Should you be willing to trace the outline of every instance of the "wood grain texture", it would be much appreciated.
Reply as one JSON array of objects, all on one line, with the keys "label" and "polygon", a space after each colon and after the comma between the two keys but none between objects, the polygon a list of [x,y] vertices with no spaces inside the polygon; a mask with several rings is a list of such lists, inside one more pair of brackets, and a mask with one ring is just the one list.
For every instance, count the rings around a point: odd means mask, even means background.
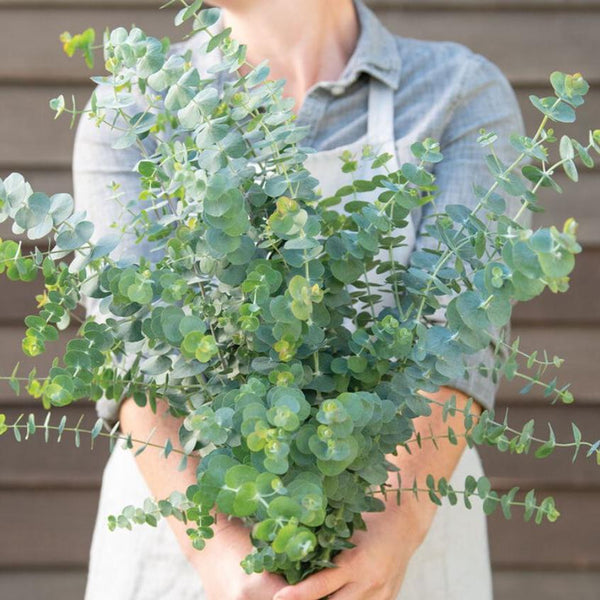
[{"label": "wood grain texture", "polygon": [[0,549],[0,569],[55,567],[73,567],[82,568],[87,564],[91,539],[98,500],[98,490],[0,490],[0,528],[3,533]]},{"label": "wood grain texture", "polygon": [[[553,328],[542,325],[540,327],[528,326],[517,326],[513,328],[512,339],[520,336],[522,350],[529,354],[538,349],[540,356],[545,349],[551,359],[554,354],[565,360],[559,369],[554,368],[548,369],[542,380],[548,382],[557,377],[559,386],[571,383],[571,389],[577,402],[595,404],[600,398],[596,377],[600,352],[600,336],[596,327],[569,327]],[[550,400],[543,397],[544,388],[535,385],[528,394],[523,395],[519,392],[527,382],[519,378],[509,381],[503,381],[500,388],[499,397],[515,404],[534,402],[547,405]],[[520,369],[527,373],[524,364]]]},{"label": "wood grain texture", "polygon": [[87,572],[84,568],[79,567],[75,569],[43,570],[37,570],[32,572],[24,570],[0,572],[0,595],[4,598],[9,598],[13,600],[81,600],[84,596]]},{"label": "wood grain texture", "polygon": [[[24,324],[22,326],[12,325],[6,325],[0,329],[0,360],[1,370],[0,375],[9,376],[16,364],[20,363],[18,375],[26,378],[32,368],[36,366],[38,378],[47,374],[52,362],[53,358],[64,354],[68,340],[75,336],[76,325],[62,332],[58,341],[48,343],[46,353],[36,357],[26,357],[22,351],[21,344],[26,328]],[[3,400],[14,401],[14,394],[6,381],[0,381],[0,407]],[[28,397],[26,392],[22,387],[20,398]],[[2,285],[6,285],[3,280]]]},{"label": "wood grain texture", "polygon": [[[543,324],[557,326],[568,324],[591,325],[600,328],[600,296],[597,292],[600,288],[600,248],[586,248],[577,258],[569,289],[566,293],[555,294],[547,290],[538,298],[532,301],[520,303],[516,306],[512,320],[513,324]],[[33,282],[13,282],[3,277],[0,281],[3,292],[0,296],[0,325],[22,324],[25,316],[39,312],[35,296],[43,292],[44,288],[42,277]]]},{"label": "wood grain texture", "polygon": [[600,560],[597,550],[597,535],[600,530],[600,514],[597,509],[600,497],[596,492],[550,491],[537,494],[538,500],[546,496],[553,496],[561,515],[556,522],[537,525],[532,521],[525,523],[521,512],[515,509],[513,518],[507,521],[501,513],[494,513],[488,520],[492,562],[495,568],[520,570],[553,569],[561,569],[570,570],[579,569],[600,570]]},{"label": "wood grain texture", "polygon": [[[488,9],[497,10],[520,8],[533,8],[538,10],[559,8],[569,10],[581,8],[592,9],[600,7],[600,0],[365,0],[366,4],[376,9],[386,8],[403,9],[414,9],[459,10],[464,8],[484,10]],[[51,6],[56,9],[79,7],[104,8],[145,8],[156,9],[165,3],[161,0],[22,0],[0,0],[0,9],[4,7],[24,7]],[[205,2],[206,6],[210,6],[210,2]]]},{"label": "wood grain texture", "polygon": [[[514,325],[543,324],[555,326],[568,325],[589,325],[600,327],[600,263],[600,248],[587,248],[577,257],[575,269],[571,275],[570,289],[565,293],[556,294],[546,290],[540,297],[528,302],[519,303],[515,308],[512,321]],[[43,279],[28,283],[2,280],[3,292],[0,296],[0,324],[22,324],[25,316],[37,313],[37,302],[34,297],[44,291]]]},{"label": "wood grain texture", "polygon": [[[0,546],[0,569],[16,568],[71,567],[82,568],[87,562],[98,498],[96,490],[45,490],[0,490],[0,527],[3,532],[3,542]],[[551,490],[538,498],[550,495],[554,497],[561,516],[554,524],[523,523],[522,514],[516,510],[512,519],[507,521],[499,512],[489,518],[491,556],[495,568],[524,570],[545,568],[574,569],[600,569],[600,562],[597,551],[597,532],[600,526],[600,516],[597,509],[600,493],[590,492],[558,491],[553,494]]]},{"label": "wood grain texture", "polygon": [[24,317],[30,314],[34,314],[38,312],[37,303],[35,299],[35,295],[42,293],[44,289],[43,278],[39,276],[36,281],[32,282],[10,281],[2,274],[3,279],[1,280],[2,292],[0,296],[0,325],[9,324],[22,324]]},{"label": "wood grain texture", "polygon": [[[3,133],[3,143],[0,147],[0,177],[4,177],[12,170],[24,169],[49,171],[54,169],[65,170],[71,166],[75,128],[70,129],[70,120],[66,114],[55,120],[48,106],[49,100],[63,93],[70,104],[73,95],[79,109],[83,108],[93,89],[90,85],[43,85],[27,86],[7,84],[0,86],[0,129]],[[551,124],[557,136],[566,133],[587,145],[589,130],[600,126],[600,84],[588,92],[586,103],[578,109],[578,120],[571,125]],[[538,128],[542,117],[529,101],[529,95],[548,96],[552,91],[546,86],[516,88],[517,98],[524,118],[526,130],[531,136]],[[566,189],[576,195],[581,185],[571,183]],[[557,149],[553,146],[551,152],[552,157],[559,161]],[[583,166],[581,173],[583,178],[591,172]]]},{"label": "wood grain texture", "polygon": [[[60,443],[57,442],[57,433],[52,431],[46,444],[42,430],[38,430],[32,437],[19,443],[13,438],[12,431],[0,440],[0,489],[54,489],[58,488],[79,489],[97,489],[100,485],[103,468],[109,455],[108,440],[99,437],[91,450],[89,434],[82,434],[80,448],[75,447],[73,433],[65,432]],[[557,489],[600,490],[600,471],[593,458],[585,458],[586,447],[581,448],[576,461],[572,463],[573,449],[557,449],[548,459],[535,459],[533,453],[539,445],[533,444],[529,455],[516,455],[501,452],[490,446],[478,447],[486,473],[497,487],[504,489],[517,485],[534,487],[538,489]],[[518,430],[532,417],[536,420],[535,437],[547,440],[548,434],[547,422],[551,423],[559,443],[569,443],[573,440],[571,422],[577,423],[585,441],[595,441],[600,435],[600,411],[594,406],[514,407],[499,403],[497,410],[498,421],[502,421],[508,408],[508,424]],[[79,402],[66,408],[52,410],[50,423],[56,426],[64,414],[67,419],[67,426],[72,427],[84,416],[81,427],[91,429],[96,419],[94,405],[89,402]],[[37,424],[44,423],[46,412],[36,400],[2,408],[8,423],[13,423],[19,415],[33,413]],[[149,447],[146,452],[160,452]]]},{"label": "wood grain texture", "polygon": [[[600,170],[583,171],[581,180],[576,184],[560,173],[555,178],[564,191],[562,195],[544,187],[539,193],[540,205],[545,208],[545,212],[533,214],[533,227],[547,227],[551,225],[561,227],[566,219],[572,217],[576,219],[579,225],[577,233],[577,238],[587,251],[600,248],[600,204],[598,200],[598,190],[600,186]],[[66,166],[63,170],[44,170],[25,168],[19,170],[31,184],[34,190],[52,194],[60,192],[72,193],[72,181],[71,172]],[[8,222],[0,223],[0,237],[4,239],[10,238],[19,239],[11,233]],[[592,260],[589,254],[582,254],[577,257],[578,261]],[[5,177],[10,171],[0,169],[0,177]]]},{"label": "wood grain texture", "polygon": [[[43,429],[38,429],[29,439],[18,442],[14,439],[12,431],[0,440],[0,488],[61,488],[99,489],[102,472],[109,455],[108,439],[100,437],[95,440],[93,450],[91,446],[91,437],[87,434],[81,434],[79,449],[75,445],[75,437],[73,432],[65,431],[60,442],[56,441],[59,433],[55,430],[50,432],[46,443]],[[68,427],[73,428],[82,416],[81,428],[92,429],[97,417],[93,403],[86,401],[73,404],[67,407],[55,408],[51,411],[50,425],[57,426],[64,415]],[[43,424],[47,414],[38,401],[2,410],[7,417],[7,422],[14,423],[20,414],[26,414],[21,422],[25,423],[28,415],[33,412],[37,425]]]},{"label": "wood grain texture", "polygon": [[521,598],[531,600],[564,600],[568,598],[579,600],[597,600],[600,587],[600,573],[592,572],[587,573],[581,572],[549,571],[532,571],[528,572],[496,570],[494,574],[494,599],[499,600],[516,600]]},{"label": "wood grain texture", "polygon": [[[530,600],[563,600],[568,597],[578,600],[597,600],[598,589],[600,588],[600,574],[591,572],[587,573],[562,571],[558,572],[538,571],[530,572],[497,570],[494,574],[494,600],[513,600],[523,598]],[[0,572],[0,592],[2,596],[14,600],[30,600],[34,599],[55,600],[82,600],[85,588],[86,572],[84,568],[25,571],[16,571]]]},{"label": "wood grain texture", "polygon": [[71,96],[75,97],[77,107],[83,108],[93,88],[89,86],[27,86],[9,85],[0,87],[0,128],[4,133],[4,141],[0,148],[0,177],[4,177],[11,171],[20,171],[25,168],[40,167],[46,172],[54,169],[65,170],[71,167],[75,129],[70,129],[70,118],[65,115],[55,120],[48,104],[50,99],[63,93],[70,103]]},{"label": "wood grain texture", "polygon": [[[563,189],[563,194],[558,194],[547,188],[539,194],[540,204],[545,208],[545,212],[534,214],[533,223],[535,227],[547,227],[551,225],[561,226],[570,217],[575,218],[578,223],[577,239],[587,248],[600,248],[600,204],[598,200],[598,191],[600,187],[600,171],[587,171],[576,185],[563,174],[558,174],[555,179]],[[580,254],[576,260],[583,258]]]},{"label": "wood grain texture", "polygon": [[[377,10],[378,15],[386,26],[395,33],[409,37],[436,40],[452,40],[466,45],[497,63],[513,82],[545,82],[550,72],[557,69],[569,72],[580,71],[591,81],[600,80],[600,66],[593,53],[587,50],[594,47],[600,16],[598,11],[574,10],[550,10],[538,11],[514,9],[491,12],[476,9],[457,11],[425,11],[385,6]],[[0,54],[5,58],[0,65],[0,79],[15,81],[82,81],[88,77],[88,71],[80,58],[68,59],[62,52],[58,36],[65,30],[77,32],[93,25],[99,33],[107,27],[130,26],[135,23],[150,34],[180,39],[185,33],[172,25],[172,13],[142,8],[71,8],[67,11],[49,7],[45,5],[40,7],[5,6],[0,23]],[[37,43],[21,45],[18,53],[12,51],[14,40],[26,35]],[[554,40],[552,44],[545,43],[550,39]],[[522,60],[525,55],[532,60]]]},{"label": "wood grain texture", "polygon": [[[551,357],[555,354],[564,359],[564,363],[560,369],[549,369],[543,380],[550,381],[556,374],[560,386],[569,382],[577,402],[597,404],[600,399],[596,378],[597,361],[600,354],[600,338],[597,328],[567,326],[559,328],[536,327],[529,325],[513,327],[513,338],[520,337],[522,350],[530,353],[537,349],[541,351],[545,349]],[[64,331],[59,341],[50,343],[46,353],[34,358],[24,357],[21,348],[21,343],[24,333],[25,326],[8,325],[1,328],[0,362],[4,373],[9,374],[18,361],[22,364],[18,373],[24,377],[35,364],[39,377],[46,373],[54,356],[61,356],[67,342],[74,334],[74,328]],[[516,377],[513,381],[503,381],[499,393],[499,398],[519,404],[525,402],[532,402],[545,404],[550,401],[543,397],[543,388],[536,386],[526,395],[522,395],[518,392],[526,382]],[[6,382],[0,382],[0,402],[14,400],[14,394]],[[23,391],[23,398],[27,394]]]}]

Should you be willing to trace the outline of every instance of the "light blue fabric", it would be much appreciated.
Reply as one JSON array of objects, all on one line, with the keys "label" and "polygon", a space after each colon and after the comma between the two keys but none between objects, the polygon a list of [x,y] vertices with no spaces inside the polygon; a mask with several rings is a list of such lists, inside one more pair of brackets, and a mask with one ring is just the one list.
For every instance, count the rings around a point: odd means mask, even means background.
[{"label": "light blue fabric", "polygon": [[[508,80],[493,62],[458,42],[421,40],[392,34],[361,0],[354,0],[360,24],[360,34],[356,49],[338,80],[318,83],[309,90],[297,118],[298,125],[308,125],[310,133],[303,143],[323,152],[356,142],[367,134],[368,82],[373,76],[394,90],[394,135],[397,149],[410,147],[412,142],[432,137],[440,141],[444,160],[433,167],[440,192],[435,202],[412,214],[417,230],[415,250],[430,244],[424,228],[431,212],[454,202],[473,207],[476,202],[471,186],[474,182],[487,188],[494,182],[484,162],[488,151],[475,142],[481,128],[497,131],[499,139],[494,148],[500,159],[509,164],[517,153],[507,141],[511,133],[524,134],[524,124],[515,94]],[[115,221],[126,230],[128,215],[113,197],[109,187],[112,181],[118,182],[123,201],[137,198],[139,191],[137,175],[131,171],[139,157],[136,147],[123,151],[114,151],[110,145],[118,133],[105,126],[98,129],[92,120],[81,119],[75,141],[73,167],[75,200],[77,208],[87,210],[99,236]],[[493,348],[467,358],[468,377],[452,382],[452,386],[470,395],[486,408],[494,407],[496,386],[491,380],[478,374],[477,367],[482,362],[490,368],[494,363]],[[116,401],[102,399],[97,404],[98,413],[110,427],[119,415]],[[149,245],[135,245],[135,236],[129,232],[128,240],[118,251],[124,255],[149,254]],[[196,37],[173,46],[173,50],[198,49],[205,40]],[[519,207],[518,200],[507,196],[509,211],[514,214]],[[227,84],[227,76],[220,72],[215,83],[220,89]],[[87,311],[102,318],[94,301],[89,302]],[[195,56],[194,61],[200,71],[207,68]],[[215,31],[222,27],[220,22],[215,25]]]}]

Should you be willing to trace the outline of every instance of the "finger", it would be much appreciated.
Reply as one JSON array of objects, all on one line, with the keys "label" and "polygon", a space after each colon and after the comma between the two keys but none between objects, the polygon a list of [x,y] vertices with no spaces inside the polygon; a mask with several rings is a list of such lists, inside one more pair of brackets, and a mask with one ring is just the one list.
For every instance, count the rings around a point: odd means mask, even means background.
[{"label": "finger", "polygon": [[373,594],[364,589],[359,583],[351,582],[344,586],[328,598],[328,600],[376,600]]},{"label": "finger", "polygon": [[272,600],[319,600],[335,592],[347,583],[346,579],[347,575],[345,570],[338,568],[328,568],[308,577],[308,578],[295,585],[286,587],[277,593]]},{"label": "finger", "polygon": [[246,590],[248,593],[246,597],[257,600],[261,600],[270,599],[274,597],[276,593],[289,586],[283,576],[264,572],[259,574],[255,573],[249,576],[253,580]]}]

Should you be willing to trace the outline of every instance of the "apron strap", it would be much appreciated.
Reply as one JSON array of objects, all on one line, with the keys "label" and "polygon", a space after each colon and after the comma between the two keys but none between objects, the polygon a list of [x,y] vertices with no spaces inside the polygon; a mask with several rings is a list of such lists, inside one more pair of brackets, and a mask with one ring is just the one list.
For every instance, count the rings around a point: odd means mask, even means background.
[{"label": "apron strap", "polygon": [[368,116],[368,135],[371,143],[378,145],[388,142],[394,142],[394,92],[392,88],[375,77],[371,77],[369,85]]}]

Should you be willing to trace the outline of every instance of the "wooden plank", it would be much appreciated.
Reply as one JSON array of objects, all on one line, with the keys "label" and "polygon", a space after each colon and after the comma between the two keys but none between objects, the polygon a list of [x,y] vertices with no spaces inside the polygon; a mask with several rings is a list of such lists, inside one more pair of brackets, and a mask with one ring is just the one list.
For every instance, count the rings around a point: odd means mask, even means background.
[{"label": "wooden plank", "polygon": [[[596,81],[600,73],[600,66],[589,49],[594,47],[597,28],[593,23],[598,17],[597,13],[584,11],[554,11],[508,10],[495,13],[493,17],[476,9],[456,12],[425,12],[384,8],[377,13],[382,22],[393,32],[402,36],[428,40],[449,40],[461,43],[495,62],[513,83],[523,83],[546,82],[552,71],[581,72],[590,80]],[[553,44],[543,44],[546,39],[553,39]],[[572,39],[578,39],[577,45],[572,43]]]},{"label": "wooden plank", "polygon": [[0,148],[0,176],[5,177],[12,171],[18,171],[22,168],[31,167],[42,167],[46,171],[53,169],[65,170],[71,164],[75,132],[75,128],[71,129],[69,117],[55,120],[48,104],[49,100],[64,91],[67,98],[74,94],[78,108],[83,108],[93,89],[86,85],[68,88],[53,86],[28,87],[14,86],[0,86],[0,105],[4,108],[0,113],[0,128],[4,131],[5,141]]},{"label": "wooden plank", "polygon": [[[365,0],[365,3],[376,9],[382,8],[416,10],[431,9],[452,11],[464,9],[491,10],[532,9],[538,11],[546,9],[559,9],[570,10],[579,8],[584,9],[592,9],[600,6],[599,0]],[[58,0],[62,2],[67,2],[70,0]],[[140,3],[144,0],[136,0]],[[4,0],[9,2],[12,0]],[[152,2],[152,0],[145,1]]]},{"label": "wooden plank", "polygon": [[3,279],[2,284],[2,293],[0,296],[0,324],[22,324],[25,316],[38,313],[36,297],[35,296],[42,293],[44,289],[43,280],[40,276],[35,282],[15,282],[7,279],[2,275]]},{"label": "wooden plank", "polygon": [[[566,293],[555,294],[547,290],[538,298],[532,301],[519,303],[515,308],[513,324],[537,324],[542,323],[551,324],[600,324],[600,295],[596,293],[600,288],[600,249],[586,249],[577,257],[576,266],[572,276],[571,287]],[[2,285],[3,292],[0,296],[0,324],[22,324],[25,316],[38,313],[36,296],[45,290],[41,276],[34,282],[16,282],[4,279]]]},{"label": "wooden plank", "polygon": [[[109,455],[108,440],[102,437],[96,438],[93,450],[90,445],[91,440],[89,434],[82,434],[80,448],[75,447],[75,437],[72,432],[64,431],[61,442],[57,442],[58,431],[50,431],[48,443],[44,441],[44,431],[39,429],[30,438],[19,443],[14,438],[11,432],[0,440],[2,450],[0,454],[0,487],[60,487],[97,489],[100,484],[103,469]],[[92,429],[97,417],[93,403],[87,401],[76,403],[67,407],[55,408],[51,411],[50,425],[57,426],[63,416],[67,419],[67,427],[74,427],[82,416],[81,428]],[[34,408],[24,407],[11,407],[2,411],[6,416],[8,423],[14,423],[19,415],[25,413],[24,423],[29,413],[34,413],[36,424],[41,425],[48,414],[40,405]]]},{"label": "wooden plank", "polygon": [[[111,29],[121,26],[129,28],[134,24],[149,34],[159,37],[168,36],[174,41],[181,39],[189,31],[189,27],[176,28],[173,23],[174,11],[166,11],[111,7],[111,11],[103,8],[83,8],[74,7],[67,10],[57,10],[43,5],[34,8],[18,7],[7,7],[2,10],[2,17],[0,21],[0,55],[6,58],[0,66],[0,79],[9,79],[15,81],[85,81],[92,74],[80,56],[70,59],[64,54],[59,38],[62,32],[78,33],[89,27],[94,27],[101,41],[102,32],[107,28]],[[19,53],[12,50],[15,40],[21,39],[23,35],[37,43],[19,45]],[[100,52],[96,52],[97,64],[94,73],[103,73],[103,63]]]},{"label": "wooden plank", "polygon": [[[99,487],[103,468],[109,455],[107,439],[97,438],[92,451],[89,436],[82,433],[80,447],[75,449],[73,433],[65,433],[61,442],[56,442],[57,432],[50,433],[48,444],[44,442],[43,431],[37,433],[18,444],[10,433],[0,440],[0,488],[54,488],[62,486],[72,489],[94,489]],[[535,459],[533,453],[538,446],[534,444],[529,455],[517,455],[501,452],[490,446],[478,447],[485,471],[495,487],[505,489],[516,485],[534,487],[538,489],[587,489],[600,491],[600,473],[594,459],[585,457],[586,446],[582,448],[576,461],[572,463],[573,449],[558,449],[547,459]],[[544,439],[548,437],[547,422],[551,423],[559,443],[572,442],[571,422],[575,422],[581,430],[584,441],[595,441],[600,435],[600,415],[596,406],[573,406],[547,407],[509,407],[508,424],[515,429],[521,428],[529,418],[534,418],[536,423],[535,436]],[[57,425],[63,414],[67,417],[67,426],[74,426],[83,413],[82,427],[91,428],[96,419],[95,407],[89,402],[79,402],[64,408],[52,410],[51,424]],[[43,423],[47,412],[38,405],[27,404],[23,406],[10,406],[1,410],[12,424],[20,414],[34,412],[37,424]],[[505,406],[499,404],[497,413],[499,421],[503,419]],[[149,448],[146,452],[156,451]]]},{"label": "wooden plank", "polygon": [[586,248],[576,257],[576,266],[571,276],[570,289],[565,293],[556,294],[547,290],[539,297],[531,301],[518,303],[513,314],[513,324],[540,324],[545,323],[548,327],[552,324],[600,324],[600,296],[598,292],[600,288],[600,249]]},{"label": "wooden plank", "polygon": [[598,510],[600,495],[596,493],[558,491],[537,495],[538,501],[551,494],[561,515],[556,522],[537,525],[532,521],[524,523],[521,511],[515,509],[512,519],[506,520],[501,512],[496,512],[488,518],[491,557],[495,568],[524,570],[543,569],[561,569],[598,570],[600,566],[600,558],[597,551],[597,536],[600,529],[600,514]]},{"label": "wooden plank", "polygon": [[[543,380],[548,382],[556,375],[560,386],[571,382],[571,389],[575,395],[576,401],[584,403],[594,403],[600,400],[597,383],[595,376],[597,369],[597,358],[600,354],[600,336],[597,328],[590,327],[584,328],[570,327],[552,328],[525,326],[515,326],[512,333],[513,339],[520,335],[522,350],[529,352],[546,350],[551,358],[555,353],[566,361],[560,369],[549,368]],[[24,334],[24,327],[6,326],[0,332],[3,341],[0,347],[0,364],[5,376],[9,374],[16,363],[21,362],[20,373],[26,375],[33,366],[37,366],[39,375],[46,373],[53,357],[64,351],[66,343],[74,333],[73,328],[63,333],[60,340],[49,345],[46,354],[33,358],[24,357],[21,348],[21,341]],[[548,399],[543,398],[543,389],[536,386],[526,395],[520,395],[519,391],[525,382],[516,377],[513,381],[503,381],[500,389],[499,398],[503,400],[549,403]],[[0,400],[12,400],[15,396],[5,381],[0,386]]]},{"label": "wooden plank", "polygon": [[[376,12],[385,25],[396,34],[423,39],[458,41],[489,57],[503,69],[512,81],[544,82],[552,70],[580,71],[593,80],[600,79],[600,66],[589,49],[594,48],[600,17],[597,11],[575,10],[555,10],[533,11],[519,8],[499,11],[491,19],[489,13],[481,13],[477,7],[456,12],[404,9],[385,5]],[[62,53],[58,38],[63,31],[77,32],[91,26],[102,32],[105,27],[128,26],[134,23],[154,35],[181,39],[185,33],[172,25],[172,15],[163,11],[114,7],[109,10],[74,7],[67,11],[48,8],[45,4],[34,9],[18,6],[8,6],[2,10],[2,23],[12,35],[0,35],[0,54],[5,58],[0,66],[0,78],[15,81],[80,81],[88,77],[88,72],[81,59],[68,60]],[[12,52],[14,40],[26,35],[36,39],[36,44],[21,45],[19,53]],[[544,43],[548,38],[555,42],[549,45]],[[524,61],[523,56],[536,58]]]},{"label": "wooden plank", "polygon": [[[553,225],[561,227],[566,220],[571,217],[575,218],[579,225],[577,235],[579,242],[587,248],[600,248],[600,205],[597,200],[600,187],[600,171],[596,170],[584,173],[579,182],[575,184],[563,174],[559,174],[556,178],[557,182],[564,189],[563,194],[558,194],[548,188],[539,194],[540,206],[546,208],[545,212],[534,214],[533,223],[535,227],[546,227]],[[577,260],[584,257],[580,255]]]},{"label": "wooden plank", "polygon": [[87,574],[85,570],[81,568],[76,569],[46,570],[28,570],[18,571],[0,572],[0,590],[2,597],[14,600],[30,600],[34,599],[55,600],[81,600],[84,596]]},{"label": "wooden plank", "polygon": [[98,490],[2,490],[0,494],[0,528],[3,533],[0,548],[0,568],[43,567],[72,567],[83,568],[87,563],[98,498]]},{"label": "wooden plank", "polygon": [[[71,164],[75,129],[69,129],[69,118],[64,115],[56,121],[47,105],[50,99],[63,93],[67,99],[74,95],[78,107],[83,108],[93,89],[86,85],[44,85],[36,86],[0,85],[0,126],[5,142],[0,147],[0,177],[5,177],[11,170],[67,170]],[[579,109],[577,122],[568,126],[560,124],[553,125],[557,136],[565,133],[587,144],[589,130],[600,126],[600,87],[589,92],[587,102]],[[541,120],[540,113],[535,110],[528,99],[530,93],[542,96],[550,94],[546,87],[529,87],[517,90],[517,97],[525,119],[526,131],[532,135],[538,128]],[[569,193],[578,194],[582,185],[572,183],[565,188]],[[590,172],[585,167],[581,171],[583,179]],[[553,148],[551,153],[555,158],[558,152]]]},{"label": "wooden plank", "polygon": [[[538,350],[540,358],[543,350],[548,352],[550,360],[554,354],[564,359],[564,363],[559,369],[549,368],[542,380],[548,382],[557,377],[559,387],[569,383],[577,403],[596,403],[600,397],[596,378],[598,358],[600,354],[600,337],[598,329],[593,327],[581,328],[562,327],[558,328],[523,326],[515,326],[512,332],[512,340],[519,336],[521,340],[521,349],[529,353]],[[509,381],[503,380],[499,392],[499,398],[517,404],[521,402],[538,402],[548,406],[551,400],[543,397],[544,388],[535,385],[530,392],[522,396],[519,392],[527,382],[519,378]],[[523,364],[521,370],[528,373]]]},{"label": "wooden plank", "polygon": [[[597,600],[597,594],[600,587],[600,574],[593,572],[580,572],[516,571],[512,570],[506,571],[497,569],[493,572],[494,590],[494,599],[499,600],[515,600],[515,598],[526,598],[530,600],[563,600],[567,598],[577,598],[577,600]],[[0,589],[5,597],[15,600],[28,600],[40,598],[47,600],[81,600],[84,593],[87,574],[83,569],[59,570],[28,570],[8,572],[0,572]]]},{"label": "wooden plank", "polygon": [[[35,365],[38,377],[42,377],[47,374],[54,357],[63,355],[65,351],[67,342],[75,335],[76,325],[62,332],[59,341],[48,343],[46,352],[39,356],[31,358],[26,356],[22,351],[21,344],[26,328],[22,326],[5,326],[0,329],[0,338],[2,342],[0,346],[0,376],[9,376],[16,364],[20,362],[19,376],[26,377]],[[15,395],[6,381],[0,381],[0,401],[5,400],[13,401]],[[28,397],[27,392],[22,388],[20,398]]]},{"label": "wooden plank", "polygon": [[[600,295],[596,293],[600,288],[600,249],[586,249],[577,258],[569,290],[565,293],[555,294],[547,290],[538,298],[532,301],[519,303],[515,308],[512,324],[538,324],[542,323],[559,325],[564,324],[600,324]],[[0,296],[0,324],[22,324],[25,316],[38,313],[36,296],[44,291],[43,279],[39,277],[36,281],[27,283],[2,280],[3,292]]]},{"label": "wooden plank", "polygon": [[[491,446],[477,446],[486,473],[492,480],[495,487],[509,489],[514,485],[535,487],[537,489],[564,489],[568,488],[600,490],[600,470],[596,464],[594,457],[586,458],[586,446],[582,447],[574,463],[572,462],[574,448],[558,448],[546,459],[536,459],[533,454],[540,444],[536,443],[531,446],[530,453],[518,455],[500,451]],[[528,420],[533,418],[536,424],[534,434],[538,439],[548,440],[548,422],[552,425],[558,443],[573,443],[571,423],[575,422],[582,432],[582,439],[587,442],[593,442],[600,437],[600,415],[597,407],[581,405],[527,406],[508,406],[504,403],[499,402],[496,407],[497,421],[502,422],[508,410],[507,421],[510,427],[519,431]]]},{"label": "wooden plank", "polygon": [[499,600],[512,600],[524,598],[531,600],[563,600],[570,598],[581,600],[597,600],[600,587],[600,573],[592,572],[571,572],[563,571],[559,572],[537,571],[526,572],[514,570],[504,571],[498,569],[493,573],[494,587],[494,599]]},{"label": "wooden plank", "polygon": [[[595,8],[600,6],[599,0],[365,0],[366,4],[376,9],[384,7],[388,8],[423,9],[436,9],[457,10],[465,8],[471,9],[476,8],[480,10],[488,9],[497,10],[519,8],[533,8],[537,10],[563,8],[567,9],[582,8]],[[82,7],[101,8],[148,8],[155,9],[164,4],[163,0],[48,0],[44,2],[40,0],[0,0],[0,9],[6,7],[26,7],[51,6],[57,9],[64,8]],[[207,7],[211,3],[206,2]]]},{"label": "wooden plank", "polygon": [[[579,225],[577,236],[580,243],[587,249],[600,247],[600,206],[597,201],[598,189],[600,189],[600,170],[583,171],[581,180],[576,184],[571,181],[563,174],[558,174],[555,179],[564,189],[564,194],[558,194],[548,188],[542,188],[539,194],[540,205],[546,209],[544,213],[535,213],[533,217],[533,226],[538,227],[554,225],[561,227],[566,219],[572,217],[576,219]],[[72,193],[72,179],[70,170],[49,170],[21,169],[20,171],[31,184],[34,190],[52,194],[60,192]],[[7,221],[0,225],[0,238],[6,239],[13,236]],[[578,256],[578,260],[586,260],[586,254]],[[9,173],[5,169],[0,176],[4,177]]]},{"label": "wooden plank", "polygon": [[[98,499],[96,492],[84,490],[21,490],[7,491],[0,491],[0,504],[4,508],[0,514],[0,524],[3,534],[3,543],[0,547],[0,568],[82,567],[86,564]],[[599,569],[600,565],[597,550],[597,535],[600,525],[600,518],[597,508],[600,498],[599,493],[562,492],[551,493],[562,516],[554,523],[537,524],[523,522],[521,513],[516,510],[512,519],[507,521],[499,512],[489,518],[491,557],[496,569]]]},{"label": "wooden plank", "polygon": [[531,8],[535,10],[554,9],[597,8],[600,4],[597,0],[365,0],[367,4],[375,8],[384,7],[414,9],[458,10],[462,9],[495,10]]}]

